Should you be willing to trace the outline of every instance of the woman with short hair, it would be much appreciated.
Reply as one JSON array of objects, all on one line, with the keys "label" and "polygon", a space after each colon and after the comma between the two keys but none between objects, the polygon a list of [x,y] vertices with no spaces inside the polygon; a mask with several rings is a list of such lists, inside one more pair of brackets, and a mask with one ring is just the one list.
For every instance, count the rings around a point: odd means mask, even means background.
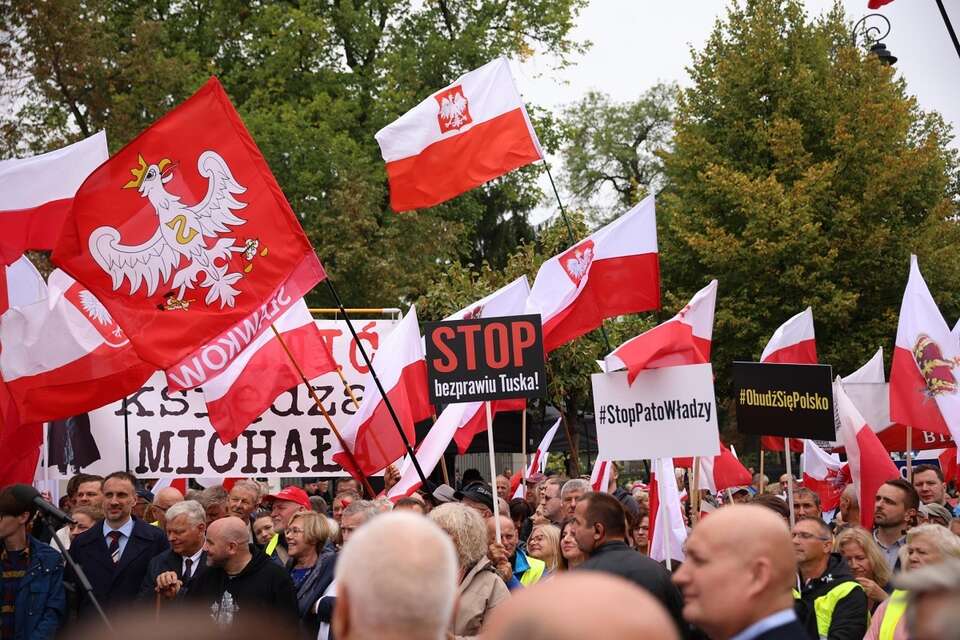
[{"label": "woman with short hair", "polygon": [[287,569],[293,582],[296,593],[301,626],[305,637],[316,638],[319,628],[320,621],[313,610],[313,606],[333,580],[336,553],[322,553],[323,548],[331,537],[331,529],[325,516],[314,511],[300,511],[293,515],[284,533],[287,543],[288,558]]}]

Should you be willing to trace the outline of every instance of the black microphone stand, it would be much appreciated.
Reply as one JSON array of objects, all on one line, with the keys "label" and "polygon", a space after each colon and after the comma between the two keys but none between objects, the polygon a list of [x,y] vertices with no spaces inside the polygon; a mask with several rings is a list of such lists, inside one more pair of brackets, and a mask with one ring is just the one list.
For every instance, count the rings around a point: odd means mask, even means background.
[{"label": "black microphone stand", "polygon": [[111,624],[94,593],[91,585],[83,570],[74,560],[56,533],[59,527],[55,525],[58,521],[42,511],[37,513],[53,534],[52,538],[68,565],[76,576],[87,596],[91,601],[100,617],[108,630],[112,632],[113,628]]}]

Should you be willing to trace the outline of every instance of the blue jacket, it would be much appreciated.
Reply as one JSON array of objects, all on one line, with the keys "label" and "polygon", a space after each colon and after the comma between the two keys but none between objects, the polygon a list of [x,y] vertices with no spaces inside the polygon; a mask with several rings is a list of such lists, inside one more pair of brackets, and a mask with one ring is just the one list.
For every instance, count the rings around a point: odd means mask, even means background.
[{"label": "blue jacket", "polygon": [[15,640],[44,640],[52,638],[63,621],[66,610],[66,598],[63,583],[64,569],[62,556],[51,547],[30,536],[28,540],[30,553],[30,564],[19,585],[15,603]]}]

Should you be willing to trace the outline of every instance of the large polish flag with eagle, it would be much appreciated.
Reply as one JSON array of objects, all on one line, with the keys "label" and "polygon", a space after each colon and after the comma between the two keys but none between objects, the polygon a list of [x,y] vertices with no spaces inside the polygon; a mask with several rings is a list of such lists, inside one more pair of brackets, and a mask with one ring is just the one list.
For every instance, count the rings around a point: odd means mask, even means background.
[{"label": "large polish flag with eagle", "polygon": [[671,366],[709,363],[710,359],[717,287],[717,279],[712,282],[695,294],[688,304],[673,318],[623,343],[606,357],[605,364],[608,372],[626,368],[628,372],[628,383],[632,383],[642,370]]},{"label": "large polish flag with eagle", "polygon": [[432,94],[408,112],[375,134],[384,159],[389,183],[391,207],[397,212],[429,207],[439,204],[515,169],[542,159],[543,153],[511,74],[508,60],[501,57],[456,79],[452,84]]},{"label": "large polish flag with eagle", "polygon": [[[807,307],[804,311],[794,316],[781,325],[774,333],[763,350],[760,361],[766,363],[795,364],[818,364],[812,307]],[[784,438],[769,436],[761,436],[761,445],[763,449],[773,451],[784,451]],[[801,440],[791,439],[791,451],[802,453],[804,448]]]},{"label": "large polish flag with eagle", "polygon": [[25,421],[48,421],[77,415],[111,403],[139,389],[156,368],[140,359],[122,330],[92,293],[58,268],[50,274],[45,297],[29,305],[9,309],[0,318],[0,373],[16,403],[21,419]]},{"label": "large polish flag with eagle", "polygon": [[527,313],[540,313],[543,325],[544,349],[548,352],[600,326],[604,319],[625,314],[657,309],[660,305],[659,269],[654,195],[650,195],[629,211],[564,252],[545,261],[539,269],[527,303]]},{"label": "large polish flag with eagle", "polygon": [[52,250],[58,237],[77,190],[90,173],[108,159],[106,132],[100,131],[92,136],[56,150],[37,156],[0,161],[0,263],[10,265],[27,250]]},{"label": "large polish flag with eagle", "polygon": [[890,377],[890,418],[895,422],[910,426],[917,430],[951,435],[956,441],[960,435],[960,392],[957,375],[960,364],[960,345],[941,314],[920,272],[916,256],[911,256],[909,276],[901,307]]},{"label": "large polish flag with eagle", "polygon": [[[78,190],[51,259],[84,286],[108,309],[142,359],[165,371],[190,355],[210,371],[223,370],[234,356],[270,327],[270,323],[326,276],[292,210],[257,147],[219,82],[213,77],[191,97],[165,115],[93,172]],[[196,350],[216,340],[221,343],[214,349]]]}]

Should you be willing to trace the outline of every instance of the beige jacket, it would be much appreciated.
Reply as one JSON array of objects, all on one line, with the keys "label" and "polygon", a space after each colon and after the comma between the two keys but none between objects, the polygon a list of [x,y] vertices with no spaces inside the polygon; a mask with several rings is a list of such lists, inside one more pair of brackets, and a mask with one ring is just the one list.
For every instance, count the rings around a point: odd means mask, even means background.
[{"label": "beige jacket", "polygon": [[490,611],[509,597],[509,592],[503,581],[496,573],[488,558],[484,557],[465,575],[459,586],[459,600],[454,623],[453,634],[458,638],[475,636],[479,635]]}]

